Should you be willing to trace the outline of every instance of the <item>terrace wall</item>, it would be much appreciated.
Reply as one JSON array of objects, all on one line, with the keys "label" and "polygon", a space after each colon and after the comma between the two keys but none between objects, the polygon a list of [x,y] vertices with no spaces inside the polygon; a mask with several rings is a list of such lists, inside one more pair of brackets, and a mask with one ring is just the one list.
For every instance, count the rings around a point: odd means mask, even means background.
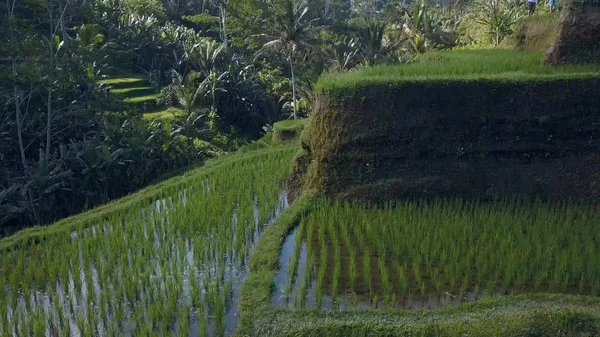
[{"label": "terrace wall", "polygon": [[315,188],[332,198],[378,201],[408,197],[456,196],[483,199],[506,195],[531,196],[557,200],[570,199],[600,199],[600,79],[559,79],[542,78],[534,80],[483,80],[420,81],[360,87],[320,94],[313,118],[301,138],[303,150],[298,156],[290,185],[294,189]]},{"label": "terrace wall", "polygon": [[589,63],[591,62],[600,63],[600,0],[564,0],[565,9],[562,11],[560,19],[560,27],[556,44],[550,49],[546,55],[546,62],[551,64],[572,63]]}]

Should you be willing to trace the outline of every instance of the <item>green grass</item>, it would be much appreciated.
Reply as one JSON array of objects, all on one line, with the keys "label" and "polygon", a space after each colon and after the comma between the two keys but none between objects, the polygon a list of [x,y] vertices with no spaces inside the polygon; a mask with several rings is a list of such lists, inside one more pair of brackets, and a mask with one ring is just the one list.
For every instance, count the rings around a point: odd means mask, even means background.
[{"label": "green grass", "polygon": [[[600,331],[600,298],[580,295],[549,294],[545,293],[485,298],[472,303],[429,310],[423,309],[412,310],[392,309],[365,310],[361,309],[332,311],[327,310],[279,308],[271,306],[270,297],[274,277],[277,272],[280,249],[285,237],[303,218],[312,217],[322,203],[313,193],[303,195],[265,232],[251,258],[250,273],[243,287],[240,302],[241,325],[238,336],[453,336],[495,336],[499,337],[552,336],[596,336]],[[394,279],[391,273],[388,268],[388,278]]]},{"label": "green grass", "polygon": [[157,95],[155,94],[149,94],[151,95],[146,95],[133,97],[129,97],[124,99],[123,102],[128,103],[139,104],[149,102],[154,102],[156,99]]},{"label": "green grass", "polygon": [[375,85],[391,85],[415,81],[475,80],[480,79],[485,79],[509,81],[525,81],[535,79],[545,79],[591,77],[600,77],[600,65],[586,65],[552,66],[542,64],[542,53],[534,52],[523,52],[505,49],[494,49],[490,50],[459,50],[435,52],[424,54],[413,63],[406,65],[382,65],[369,68],[364,68],[344,73],[332,73],[322,76],[316,84],[316,92],[342,91],[359,87],[363,88]]},{"label": "green grass", "polygon": [[[0,241],[0,290],[0,312],[0,335],[64,335],[71,319],[70,329],[87,336],[97,333],[111,335],[126,330],[139,335],[155,334],[164,335],[187,329],[193,317],[200,320],[201,326],[213,321],[216,335],[222,335],[232,286],[231,268],[243,269],[254,233],[256,219],[260,225],[268,219],[279,202],[279,191],[283,180],[287,176],[295,146],[280,149],[237,154],[210,162],[206,166],[91,211],[61,221],[48,227],[28,229]],[[46,295],[51,304],[47,313],[41,305]]]},{"label": "green grass", "polygon": [[159,111],[155,112],[145,113],[143,116],[144,119],[150,121],[165,121],[169,122],[174,120],[179,117],[185,116],[185,111],[179,108],[170,107],[164,110]]},{"label": "green grass", "polygon": [[141,87],[134,87],[117,89],[113,89],[112,88],[111,93],[125,95],[129,97],[133,97],[133,95],[139,96],[143,96],[143,95],[148,93],[149,92],[154,92],[154,87],[143,86]]},{"label": "green grass", "polygon": [[109,78],[101,80],[98,82],[104,85],[112,86],[121,85],[127,85],[129,86],[133,84],[143,83],[146,81],[145,78],[141,77],[116,77],[112,78]]},{"label": "green grass", "polygon": [[119,96],[127,106],[140,109],[144,112],[149,112],[156,109],[156,100],[157,96],[155,88],[151,86],[147,79],[145,77],[138,75],[132,75],[128,77],[114,77],[100,80],[99,83],[109,87],[110,93]]},{"label": "green grass", "polygon": [[298,141],[301,133],[309,122],[311,120],[308,118],[304,119],[292,120],[286,120],[278,122],[273,125],[273,132],[272,139],[274,144],[282,144],[294,142]]},{"label": "green grass", "polygon": [[311,120],[306,118],[305,119],[301,119],[293,120],[294,119],[280,121],[275,123],[273,126],[274,131],[275,130],[302,130],[306,124]]}]

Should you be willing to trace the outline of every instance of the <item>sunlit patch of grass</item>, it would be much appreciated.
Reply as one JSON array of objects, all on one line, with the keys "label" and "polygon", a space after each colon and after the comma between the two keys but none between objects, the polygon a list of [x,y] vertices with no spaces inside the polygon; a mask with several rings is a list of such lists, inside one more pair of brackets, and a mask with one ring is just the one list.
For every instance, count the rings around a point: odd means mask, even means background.
[{"label": "sunlit patch of grass", "polygon": [[179,108],[171,107],[164,110],[159,111],[155,112],[145,113],[143,116],[144,119],[150,121],[165,121],[169,122],[181,117],[185,116],[185,111]]},{"label": "sunlit patch of grass", "polygon": [[141,96],[140,93],[144,93],[153,92],[155,88],[146,86],[141,86],[143,87],[134,87],[117,89],[113,89],[109,92],[116,94],[126,95],[130,97],[134,95],[138,95]]},{"label": "sunlit patch of grass", "polygon": [[125,98],[123,101],[123,102],[127,103],[131,103],[135,104],[149,102],[154,102],[156,99],[157,95],[155,94],[152,94],[148,95],[144,95],[142,96]]},{"label": "sunlit patch of grass", "polygon": [[104,79],[99,81],[99,83],[105,85],[110,86],[124,84],[129,84],[127,85],[145,82],[145,78],[144,78],[140,76],[138,77],[117,77]]},{"label": "sunlit patch of grass", "polygon": [[366,88],[375,85],[396,85],[412,81],[443,81],[454,80],[463,81],[485,79],[508,81],[528,81],[542,79],[552,79],[590,77],[600,77],[600,65],[581,65],[553,66],[542,64],[543,53],[533,52],[522,52],[505,49],[493,49],[491,50],[461,50],[434,52],[423,54],[413,63],[405,65],[383,65],[372,67],[367,67],[344,73],[333,73],[322,76],[316,85],[316,92],[325,92],[351,90],[359,87]]}]

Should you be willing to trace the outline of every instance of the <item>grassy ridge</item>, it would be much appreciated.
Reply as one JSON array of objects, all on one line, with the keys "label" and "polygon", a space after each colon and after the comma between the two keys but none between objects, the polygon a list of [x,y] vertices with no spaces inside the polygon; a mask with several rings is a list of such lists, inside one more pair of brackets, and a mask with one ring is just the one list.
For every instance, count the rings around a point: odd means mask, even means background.
[{"label": "grassy ridge", "polygon": [[240,160],[246,160],[265,155],[272,152],[279,152],[294,151],[297,146],[292,145],[275,149],[269,148],[263,148],[252,151],[241,151],[237,153],[209,160],[201,167],[143,189],[137,192],[98,207],[86,212],[63,219],[50,226],[38,227],[31,227],[18,232],[14,235],[0,239],[0,253],[3,253],[32,245],[38,244],[55,235],[66,235],[72,231],[83,229],[98,221],[115,214],[127,213],[128,208],[138,205],[147,205],[169,189],[180,189],[202,175],[209,174],[220,169],[224,166]]},{"label": "grassy ridge", "polygon": [[309,122],[311,120],[307,118],[308,119],[290,120],[286,120],[278,122],[273,125],[273,134],[272,139],[275,144],[282,144],[292,142],[299,140],[301,133]]},{"label": "grassy ridge", "polygon": [[156,99],[157,97],[156,90],[148,81],[145,77],[138,75],[133,75],[129,77],[113,77],[98,81],[99,83],[110,88],[110,93],[119,96],[126,105],[127,107],[142,110],[142,112],[148,112],[156,109]]},{"label": "grassy ridge", "polygon": [[326,92],[351,89],[358,87],[364,88],[375,85],[391,85],[399,83],[415,81],[436,81],[485,79],[509,81],[517,81],[542,80],[600,77],[600,65],[577,65],[556,67],[542,64],[542,54],[537,52],[522,52],[510,50],[495,49],[493,50],[468,50],[444,51],[424,54],[413,63],[406,65],[382,65],[369,68],[363,68],[345,73],[333,73],[322,76],[316,85],[316,92]]}]

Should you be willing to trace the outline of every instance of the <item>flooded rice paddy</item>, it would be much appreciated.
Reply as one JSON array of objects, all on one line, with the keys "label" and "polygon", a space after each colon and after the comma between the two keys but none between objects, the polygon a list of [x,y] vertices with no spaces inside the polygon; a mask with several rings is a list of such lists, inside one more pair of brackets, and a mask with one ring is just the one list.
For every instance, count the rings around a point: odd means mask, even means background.
[{"label": "flooded rice paddy", "polygon": [[237,327],[237,303],[241,285],[248,271],[248,259],[253,246],[265,228],[287,205],[287,195],[280,191],[293,153],[282,152],[230,164],[225,169],[190,180],[186,184],[170,188],[152,202],[141,202],[123,211],[118,211],[68,232],[49,234],[38,243],[27,244],[2,253],[0,264],[0,336],[109,336],[118,335],[231,336]]},{"label": "flooded rice paddy", "polygon": [[280,256],[280,271],[276,276],[272,303],[277,306],[328,309],[367,308],[433,308],[473,301],[483,297],[530,292],[552,292],[600,295],[600,212],[597,206],[566,204],[559,205],[519,200],[508,200],[489,203],[456,201],[408,202],[376,207],[320,201],[286,238]]}]

